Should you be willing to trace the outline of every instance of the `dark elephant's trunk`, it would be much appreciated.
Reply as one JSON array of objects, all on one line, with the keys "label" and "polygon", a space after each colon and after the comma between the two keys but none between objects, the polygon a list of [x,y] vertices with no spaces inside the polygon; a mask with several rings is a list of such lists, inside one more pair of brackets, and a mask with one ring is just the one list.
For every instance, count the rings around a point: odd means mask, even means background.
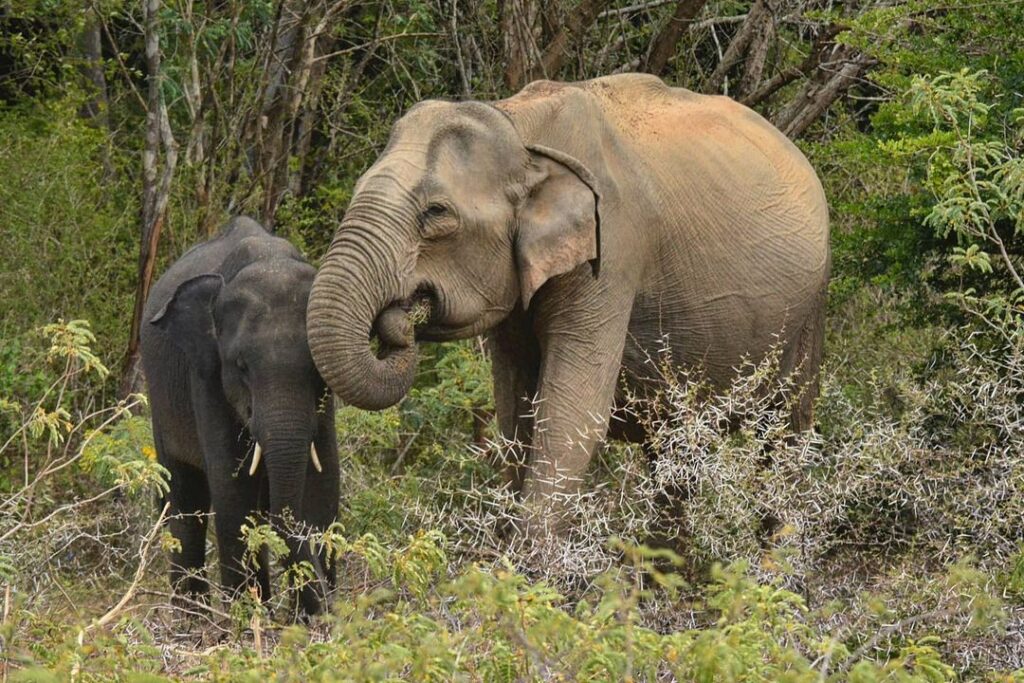
[{"label": "dark elephant's trunk", "polygon": [[[314,281],[309,301],[307,320],[309,341],[314,361],[329,386],[344,402],[363,409],[380,410],[395,404],[406,395],[415,378],[417,355],[413,334],[407,315],[392,304],[410,294],[402,291],[402,280],[409,265],[400,255],[407,242],[400,227],[387,226],[401,219],[393,214],[385,218],[379,210],[351,208],[333,242]],[[371,336],[376,330],[381,349],[376,353],[371,345]],[[382,325],[378,318],[384,311],[386,323]]]},{"label": "dark elephant's trunk", "polygon": [[[311,399],[308,405],[293,405],[288,408],[267,409],[268,419],[258,420],[257,437],[263,452],[262,460],[267,472],[270,498],[269,505],[270,519],[275,531],[286,540],[289,550],[288,566],[301,562],[308,562],[313,569],[314,577],[310,585],[303,588],[300,594],[300,602],[306,614],[316,614],[322,611],[322,604],[326,594],[325,572],[317,555],[313,552],[308,538],[312,530],[305,520],[309,512],[303,509],[306,477],[311,464],[311,444],[315,425],[310,421],[314,410],[314,403]],[[295,396],[286,392],[281,393],[286,396]]]}]

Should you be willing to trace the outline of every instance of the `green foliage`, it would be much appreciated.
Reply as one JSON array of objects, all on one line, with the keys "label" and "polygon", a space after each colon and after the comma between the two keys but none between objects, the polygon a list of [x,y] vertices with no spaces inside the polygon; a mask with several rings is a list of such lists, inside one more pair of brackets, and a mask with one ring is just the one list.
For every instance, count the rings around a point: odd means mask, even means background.
[{"label": "green foliage", "polygon": [[469,340],[452,344],[432,345],[427,348],[429,371],[421,374],[409,397],[403,402],[402,411],[403,428],[416,433],[421,443],[434,443],[445,449],[454,434],[472,433],[474,413],[492,411],[490,363],[477,340]]},{"label": "green foliage", "polygon": [[32,567],[69,545],[68,534],[79,535],[79,525],[95,524],[97,539],[107,532],[104,526],[110,524],[129,529],[135,521],[123,515],[123,511],[104,509],[118,495],[150,496],[167,491],[167,471],[155,461],[149,420],[132,414],[145,401],[137,395],[98,409],[92,402],[77,406],[79,395],[91,379],[106,377],[108,372],[93,348],[96,340],[87,321],[50,323],[36,332],[43,345],[38,391],[0,403],[12,426],[1,434],[0,456],[22,467],[4,478],[0,500],[0,573],[8,587],[36,579]]},{"label": "green foliage", "polygon": [[94,378],[102,380],[110,373],[91,348],[96,340],[87,321],[75,320],[67,323],[62,321],[44,326],[37,331],[37,339],[41,340],[46,350],[40,354],[39,369],[35,376],[36,393],[18,396],[19,403],[8,399],[0,399],[0,411],[13,419],[11,432],[0,432],[0,438],[4,439],[0,448],[0,454],[7,450],[19,435],[25,434],[34,442],[44,438],[51,448],[62,445],[77,426],[72,423],[69,411],[70,399],[82,383]]},{"label": "green foliage", "polygon": [[270,560],[275,561],[279,560],[287,555],[289,551],[285,540],[279,536],[270,524],[261,524],[250,518],[241,528],[242,538],[245,544],[246,561],[252,564],[258,564],[261,551],[265,550]]},{"label": "green foliage", "polygon": [[[12,371],[10,363],[25,363],[15,352],[31,344],[22,334],[58,317],[73,319],[87,317],[106,344],[97,352],[107,366],[124,351],[125,321],[131,309],[137,245],[135,190],[129,181],[122,185],[108,177],[101,159],[111,158],[105,134],[77,118],[75,100],[59,100],[20,110],[0,110],[0,175],[0,224],[0,289],[8,294],[0,300],[0,326],[5,342],[0,345],[0,359],[7,358],[0,371],[0,380]],[[0,391],[15,387],[5,382]]]},{"label": "green foliage", "polygon": [[145,417],[132,415],[122,402],[119,409],[105,421],[109,426],[95,430],[86,435],[82,448],[81,468],[107,486],[122,487],[130,493],[146,490],[167,492],[169,472],[157,462],[153,444],[150,420]]},{"label": "green foliage", "polygon": [[1024,601],[1024,546],[1021,546],[1020,550],[1009,559],[1009,570],[1003,578],[1003,584],[1009,593],[1015,597],[1018,601]]}]

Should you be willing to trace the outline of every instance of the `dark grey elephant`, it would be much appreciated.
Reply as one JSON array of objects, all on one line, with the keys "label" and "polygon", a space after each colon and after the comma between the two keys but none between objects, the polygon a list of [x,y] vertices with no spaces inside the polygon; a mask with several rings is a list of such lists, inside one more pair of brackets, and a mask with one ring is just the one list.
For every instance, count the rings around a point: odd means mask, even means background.
[{"label": "dark grey elephant", "polygon": [[[200,596],[207,590],[203,575],[207,513],[212,505],[224,587],[233,594],[247,587],[240,528],[250,515],[267,512],[279,533],[291,526],[289,563],[309,561],[317,577],[300,592],[300,606],[308,614],[320,612],[327,587],[334,582],[334,569],[295,533],[295,526],[321,531],[334,521],[338,511],[339,471],[332,397],[312,361],[306,335],[306,308],[315,271],[286,240],[272,236],[251,219],[235,217],[217,237],[188,251],[154,284],[145,309],[140,348],[151,404],[155,444],[160,463],[170,471],[170,529],[182,547],[172,555],[172,583],[177,590]],[[269,597],[268,567],[265,555],[255,576],[262,598]]]},{"label": "dark grey elephant", "polygon": [[[417,340],[453,340],[486,333],[492,357],[496,404],[501,431],[527,446],[526,467],[516,475],[525,500],[543,515],[560,493],[577,487],[597,443],[608,431],[618,386],[646,387],[666,348],[675,364],[699,368],[719,387],[732,379],[746,356],[756,362],[781,342],[781,367],[804,387],[792,415],[796,428],[809,426],[822,350],[824,311],[830,260],[827,205],[818,177],[795,146],[755,112],[727,98],[698,95],[646,75],[626,74],[577,83],[535,82],[510,99],[491,103],[428,101],[415,106],[395,124],[388,147],[357,183],[352,200],[314,282],[308,315],[310,350],[326,381],[344,402],[375,410],[398,402],[414,381]],[[407,312],[422,300],[431,306],[428,322],[413,328]],[[641,437],[641,429],[628,421],[614,424],[613,436]]]}]

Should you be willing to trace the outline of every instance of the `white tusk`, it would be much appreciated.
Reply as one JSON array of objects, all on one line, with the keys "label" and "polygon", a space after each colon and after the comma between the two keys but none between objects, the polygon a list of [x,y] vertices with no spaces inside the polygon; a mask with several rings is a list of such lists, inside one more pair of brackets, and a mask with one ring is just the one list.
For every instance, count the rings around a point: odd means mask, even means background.
[{"label": "white tusk", "polygon": [[319,459],[315,444],[311,442],[310,450],[310,454],[313,466],[318,473],[322,473],[322,466]]},{"label": "white tusk", "polygon": [[255,447],[253,456],[252,463],[249,470],[249,475],[254,476],[257,470],[262,454],[262,449],[259,443],[257,441]]}]

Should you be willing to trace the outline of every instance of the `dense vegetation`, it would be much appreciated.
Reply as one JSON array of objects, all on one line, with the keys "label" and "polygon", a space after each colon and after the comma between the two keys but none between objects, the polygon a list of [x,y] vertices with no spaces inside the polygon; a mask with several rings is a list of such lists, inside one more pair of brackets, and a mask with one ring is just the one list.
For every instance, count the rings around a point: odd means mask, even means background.
[{"label": "dense vegetation", "polygon": [[[832,2],[813,0],[487,0],[232,0],[198,3],[188,0],[8,0],[0,9],[0,612],[0,677],[27,680],[531,680],[869,681],[1024,680],[1024,62],[1024,2]],[[582,78],[641,69],[693,90],[727,94],[753,106],[798,143],[816,167],[829,195],[833,224],[833,263],[826,362],[814,433],[788,435],[784,417],[760,399],[774,379],[770,357],[722,397],[699,391],[699,378],[672,380],[667,408],[649,418],[659,460],[651,469],[637,449],[610,443],[596,460],[575,528],[556,545],[519,547],[501,533],[516,504],[498,484],[486,350],[477,342],[433,347],[412,393],[399,407],[378,413],[338,410],[343,466],[342,520],[322,539],[341,563],[341,585],[331,615],[310,625],[292,625],[287,576],[271,604],[172,605],[166,579],[166,535],[155,499],[165,484],[154,454],[134,356],[135,323],[150,277],[236,212],[255,215],[316,260],[324,252],[357,177],[383,147],[391,121],[421,98],[504,97],[535,77]],[[668,544],[660,497],[688,487]],[[253,523],[249,546],[282,547],[269,528]]]}]

